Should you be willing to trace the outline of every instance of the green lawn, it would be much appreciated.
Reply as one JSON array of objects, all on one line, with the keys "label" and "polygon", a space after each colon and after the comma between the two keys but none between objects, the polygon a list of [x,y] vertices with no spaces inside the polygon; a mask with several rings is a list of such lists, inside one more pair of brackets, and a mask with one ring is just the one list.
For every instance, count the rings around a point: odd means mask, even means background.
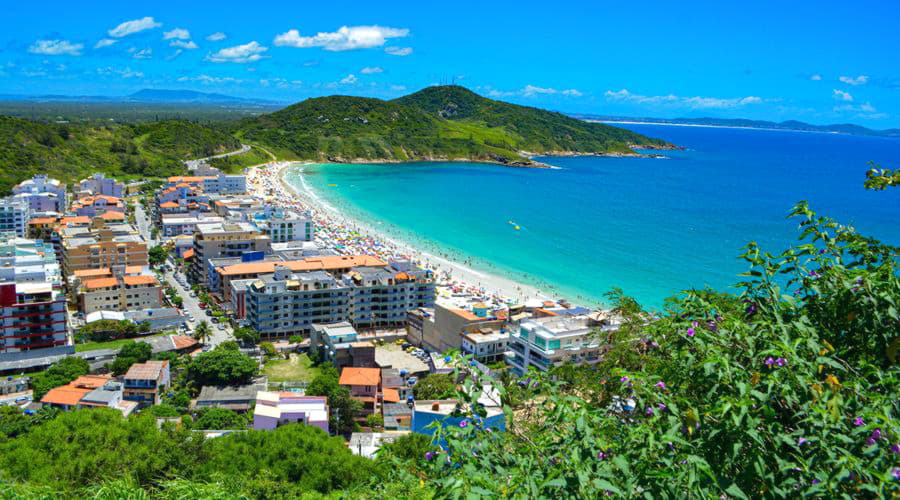
[{"label": "green lawn", "polygon": [[[76,344],[76,352],[81,352],[104,349],[118,349],[129,342],[139,340],[136,338],[131,339],[122,339],[105,342],[93,342],[78,344]],[[154,336],[163,335],[163,333],[151,335],[139,337],[142,338],[152,337]]]},{"label": "green lawn", "polygon": [[289,360],[280,359],[267,362],[263,370],[264,376],[265,374],[270,382],[311,382],[315,376],[319,374],[319,368],[314,366],[306,353],[302,354],[291,354]]}]

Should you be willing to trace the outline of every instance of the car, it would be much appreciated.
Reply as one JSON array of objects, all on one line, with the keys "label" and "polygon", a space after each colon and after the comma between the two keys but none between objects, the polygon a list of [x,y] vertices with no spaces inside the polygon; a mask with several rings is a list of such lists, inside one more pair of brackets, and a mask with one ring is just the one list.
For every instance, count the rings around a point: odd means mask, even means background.
[{"label": "car", "polygon": [[211,320],[212,323],[217,324],[219,323],[219,318],[215,317],[212,317]]},{"label": "car", "polygon": [[205,314],[207,315],[205,316],[212,317],[213,315],[213,313],[211,309],[206,309]]}]

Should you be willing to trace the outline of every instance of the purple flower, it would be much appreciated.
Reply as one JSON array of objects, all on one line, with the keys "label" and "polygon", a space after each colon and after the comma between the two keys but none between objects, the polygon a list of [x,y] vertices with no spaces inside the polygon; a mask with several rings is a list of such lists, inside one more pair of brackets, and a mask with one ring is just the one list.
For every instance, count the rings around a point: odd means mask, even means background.
[{"label": "purple flower", "polygon": [[431,461],[435,456],[435,454],[433,451],[429,451],[425,453],[425,458],[427,461]]},{"label": "purple flower", "polygon": [[650,344],[651,347],[655,348],[659,348],[659,344],[655,341],[652,341]]},{"label": "purple flower", "polygon": [[821,481],[818,479],[813,479],[811,482],[811,484],[815,485],[820,483]]},{"label": "purple flower", "polygon": [[460,428],[464,428],[467,427],[468,423],[466,420],[461,420],[463,421],[460,421],[458,425],[459,425]]},{"label": "purple flower", "polygon": [[695,328],[699,326],[699,322],[695,320],[696,321],[692,321],[692,328],[693,326]]},{"label": "purple flower", "polygon": [[663,403],[658,403],[657,408],[662,411],[665,411],[667,408],[667,406]]},{"label": "purple flower", "polygon": [[823,254],[827,251],[824,249],[820,249],[819,252],[819,254]]},{"label": "purple flower", "polygon": [[745,311],[746,314],[750,316],[754,315],[757,309],[755,305],[756,304],[751,304],[749,305],[748,305]]},{"label": "purple flower", "polygon": [[718,327],[715,321],[710,320],[709,322],[708,320],[707,327],[713,332],[717,332],[717,329]]},{"label": "purple flower", "polygon": [[815,277],[818,276],[817,272],[814,270],[813,270],[809,272],[809,276],[811,277]]},{"label": "purple flower", "polygon": [[665,389],[666,388],[666,384],[662,381],[660,381],[656,383],[655,386],[661,389]]},{"label": "purple flower", "polygon": [[608,455],[601,451],[597,453],[597,458],[598,460],[602,460],[606,458],[607,456]]},{"label": "purple flower", "polygon": [[653,408],[648,406],[645,412],[647,416],[651,416],[654,415],[654,411]]},{"label": "purple flower", "polygon": [[805,438],[802,437],[798,438],[797,443],[798,446],[801,446],[808,442],[809,441]]},{"label": "purple flower", "polygon": [[871,437],[872,439],[876,440],[876,441],[881,439],[882,435],[881,429],[877,428],[872,432]]},{"label": "purple flower", "polygon": [[695,333],[695,331],[693,327],[691,327],[687,329],[687,334],[689,337],[693,337]]},{"label": "purple flower", "polygon": [[668,442],[667,445],[670,450],[673,451],[675,450],[675,446],[670,442]]},{"label": "purple flower", "polygon": [[890,449],[892,453],[899,454],[900,454],[900,444],[893,444]]},{"label": "purple flower", "polygon": [[786,365],[786,360],[783,358],[780,357],[775,360],[775,364],[779,367],[782,367]]},{"label": "purple flower", "polygon": [[856,417],[853,421],[854,426],[859,427],[859,426],[863,426],[866,424],[865,423],[862,417]]},{"label": "purple flower", "polygon": [[775,362],[773,358],[771,356],[766,358],[765,363],[767,366],[771,367],[774,363]]},{"label": "purple flower", "polygon": [[623,376],[620,378],[620,382],[623,383],[625,383],[629,381],[629,378],[627,376]]},{"label": "purple flower", "polygon": [[715,319],[716,322],[720,322],[724,320],[723,319],[720,315],[716,315],[714,319]]},{"label": "purple flower", "polygon": [[896,480],[900,480],[900,468],[894,468],[892,472],[893,478]]}]

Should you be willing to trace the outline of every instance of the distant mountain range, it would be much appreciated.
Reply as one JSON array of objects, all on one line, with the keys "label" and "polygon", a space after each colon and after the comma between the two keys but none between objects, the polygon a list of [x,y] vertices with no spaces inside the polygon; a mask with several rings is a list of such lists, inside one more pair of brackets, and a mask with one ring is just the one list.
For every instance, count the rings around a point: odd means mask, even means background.
[{"label": "distant mountain range", "polygon": [[900,129],[875,130],[852,124],[815,125],[795,120],[776,122],[760,120],[716,118],[678,118],[670,119],[639,117],[629,117],[602,115],[578,114],[570,114],[570,116],[585,120],[609,123],[641,123],[664,124],[710,126],[786,130],[874,136],[891,137],[900,137]]},{"label": "distant mountain range", "polygon": [[278,102],[269,100],[252,98],[244,98],[215,93],[209,93],[190,90],[156,89],[143,89],[129,95],[120,96],[76,95],[76,96],[52,94],[34,95],[0,94],[0,100],[21,101],[84,102],[97,102],[114,103],[119,102],[152,103],[205,104],[241,104],[278,105]]}]

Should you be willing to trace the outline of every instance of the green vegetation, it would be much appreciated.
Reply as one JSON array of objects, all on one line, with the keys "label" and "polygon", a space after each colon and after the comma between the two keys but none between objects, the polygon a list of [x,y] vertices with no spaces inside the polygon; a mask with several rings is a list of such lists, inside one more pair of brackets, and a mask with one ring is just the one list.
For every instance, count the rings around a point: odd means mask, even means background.
[{"label": "green vegetation", "polygon": [[110,370],[115,376],[120,376],[126,373],[133,364],[146,362],[152,355],[152,348],[149,343],[131,341],[123,344],[114,361],[110,366]]},{"label": "green vegetation", "polygon": [[[135,340],[129,338],[125,338],[121,339],[103,342],[91,342],[80,344],[76,344],[76,352],[83,352],[104,349],[119,349]],[[152,335],[142,336],[142,338],[151,337],[164,334],[154,334]]]},{"label": "green vegetation", "polygon": [[320,372],[319,368],[315,365],[306,353],[300,354],[291,353],[289,359],[272,359],[267,361],[263,369],[263,374],[267,376],[270,382],[310,382],[316,378]]},{"label": "green vegetation", "polygon": [[208,163],[212,166],[221,170],[227,173],[238,174],[245,168],[262,164],[269,162],[273,160],[269,155],[257,146],[253,146],[248,152],[236,155],[211,159]]},{"label": "green vegetation", "polygon": [[415,398],[421,400],[438,400],[452,397],[456,391],[456,387],[453,376],[449,374],[433,374],[425,377],[416,383],[413,389]]},{"label": "green vegetation", "polygon": [[95,172],[102,172],[123,180],[131,180],[180,174],[185,170],[181,159],[200,157],[210,152],[221,152],[237,149],[241,146],[236,139],[228,134],[192,122],[176,120],[135,125],[107,124],[101,125],[44,123],[0,115],[0,164],[5,165],[0,174],[0,193],[8,192],[13,185],[40,172],[67,182],[77,181]]},{"label": "green vegetation", "polygon": [[204,408],[199,411],[197,418],[191,423],[191,428],[199,430],[233,430],[246,429],[250,421],[249,416],[239,414],[231,410],[223,408]]},{"label": "green vegetation", "polygon": [[349,389],[339,385],[339,372],[329,364],[325,364],[320,367],[320,372],[306,388],[306,394],[312,396],[327,396],[330,411],[329,428],[333,432],[339,434],[347,434],[352,433],[356,426],[354,419],[362,408],[361,403],[350,396]]},{"label": "green vegetation", "polygon": [[187,368],[187,375],[196,386],[200,387],[209,385],[218,386],[247,384],[257,373],[257,363],[251,358],[240,352],[234,342],[221,344],[212,350],[201,354],[194,358]]},{"label": "green vegetation", "polygon": [[32,376],[31,384],[33,391],[33,396],[34,400],[38,401],[48,392],[52,389],[69,383],[80,376],[85,375],[89,372],[90,367],[87,361],[79,357],[72,356],[64,358],[47,369]]},{"label": "green vegetation", "polygon": [[77,331],[75,335],[77,342],[104,342],[112,340],[133,338],[150,331],[150,327],[149,323],[136,323],[126,320],[112,320],[102,319],[82,326]]},{"label": "green vegetation", "polygon": [[520,164],[531,163],[521,152],[543,153],[564,152],[632,154],[631,145],[652,148],[670,147],[667,143],[625,130],[600,124],[588,123],[558,113],[485,99],[460,86],[430,87],[394,101],[344,96],[309,99],[274,113],[232,124],[232,129],[244,140],[291,151],[302,159],[345,161],[357,159],[402,161],[427,159],[458,158]]},{"label": "green vegetation", "polygon": [[167,248],[161,245],[152,246],[148,251],[149,264],[154,267],[165,263],[169,255],[169,252]]}]

